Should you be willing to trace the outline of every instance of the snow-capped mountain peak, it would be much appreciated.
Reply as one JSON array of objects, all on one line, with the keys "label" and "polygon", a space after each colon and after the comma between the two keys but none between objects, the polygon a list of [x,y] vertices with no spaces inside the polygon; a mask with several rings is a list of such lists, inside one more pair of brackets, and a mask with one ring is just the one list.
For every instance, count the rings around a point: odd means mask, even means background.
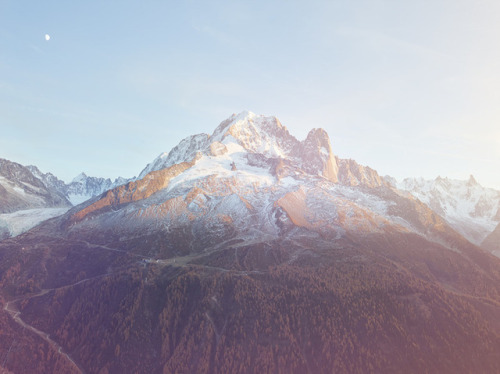
[{"label": "snow-capped mountain peak", "polygon": [[84,172],[82,172],[75,177],[73,179],[71,182],[72,183],[84,183],[85,181],[88,177]]},{"label": "snow-capped mountain peak", "polygon": [[163,152],[154,160],[150,163],[142,170],[137,179],[141,179],[151,172],[163,169],[174,165],[181,162],[190,161],[195,156],[196,152],[206,148],[209,139],[209,135],[203,133],[190,136],[181,140],[181,142],[169,152]]},{"label": "snow-capped mountain peak", "polygon": [[467,182],[467,185],[471,187],[474,186],[478,185],[478,183],[474,177],[472,176],[474,175],[470,175],[470,176]]},{"label": "snow-capped mountain peak", "polygon": [[269,159],[287,159],[303,170],[314,175],[320,175],[332,181],[337,182],[338,167],[327,133],[321,129],[313,129],[304,141],[300,142],[288,132],[287,128],[274,116],[257,115],[247,110],[238,114],[234,114],[220,124],[211,135],[203,134],[194,135],[184,139],[168,153],[161,154],[141,172],[138,179],[142,178],[152,171],[160,170],[182,162],[190,162],[199,153],[207,156],[218,157],[230,150],[238,149],[245,154],[257,154]]},{"label": "snow-capped mountain peak", "polygon": [[77,205],[95,196],[97,196],[110,189],[126,183],[128,182],[128,180],[120,177],[113,181],[109,178],[89,177],[83,171],[73,179],[72,182],[65,186],[65,193],[66,195],[73,205]]},{"label": "snow-capped mountain peak", "polygon": [[211,142],[217,141],[226,144],[234,142],[240,145],[248,152],[259,153],[267,157],[279,157],[283,158],[290,157],[293,150],[299,143],[280,122],[276,117],[272,116],[257,115],[251,112],[246,111],[230,118],[219,125],[210,138]]}]

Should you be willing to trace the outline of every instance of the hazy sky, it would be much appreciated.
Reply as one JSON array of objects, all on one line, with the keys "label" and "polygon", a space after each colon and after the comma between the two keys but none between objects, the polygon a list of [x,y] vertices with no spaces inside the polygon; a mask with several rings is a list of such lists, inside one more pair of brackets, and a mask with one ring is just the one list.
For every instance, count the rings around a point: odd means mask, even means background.
[{"label": "hazy sky", "polygon": [[161,152],[168,151],[184,137],[201,132],[211,133],[222,120],[246,109],[259,114],[276,115],[297,139],[304,139],[311,127],[322,127],[329,133],[335,153],[399,178],[409,176],[466,178],[472,173],[482,185],[500,188],[500,1],[398,1],[112,1],[46,1],[0,0],[0,157],[24,164],[36,164],[44,172],[50,171],[68,182],[81,171],[93,176],[135,176]]}]

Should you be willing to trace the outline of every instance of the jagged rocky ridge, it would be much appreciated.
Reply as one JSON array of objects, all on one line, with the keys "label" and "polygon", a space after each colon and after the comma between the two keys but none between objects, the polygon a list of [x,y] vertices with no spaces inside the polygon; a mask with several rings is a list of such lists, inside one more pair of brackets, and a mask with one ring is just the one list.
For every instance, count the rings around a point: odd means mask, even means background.
[{"label": "jagged rocky ridge", "polygon": [[54,188],[47,187],[42,181],[33,175],[28,168],[14,162],[0,158],[0,213],[9,213],[24,209],[37,208],[60,207],[71,206],[66,197]]},{"label": "jagged rocky ridge", "polygon": [[46,186],[41,180],[34,176],[28,168],[20,164],[3,159],[0,159],[0,240],[24,232],[44,220],[64,213],[71,205],[67,198],[56,189]]},{"label": "jagged rocky ridge", "polygon": [[407,191],[415,197],[426,204],[434,211],[441,216],[456,230],[473,243],[480,245],[500,222],[500,191],[481,186],[471,175],[468,180],[464,181],[438,177],[434,180],[425,180],[421,178],[407,178],[399,183],[391,182],[402,191]]},{"label": "jagged rocky ridge", "polygon": [[51,173],[43,173],[35,166],[31,165],[26,167],[33,173],[33,175],[41,180],[47,188],[51,188],[63,195],[70,201],[72,205],[77,205],[93,197],[97,196],[110,189],[123,184],[131,180],[120,177],[113,181],[109,178],[91,177],[82,172],[69,183],[66,183],[55,176]]}]

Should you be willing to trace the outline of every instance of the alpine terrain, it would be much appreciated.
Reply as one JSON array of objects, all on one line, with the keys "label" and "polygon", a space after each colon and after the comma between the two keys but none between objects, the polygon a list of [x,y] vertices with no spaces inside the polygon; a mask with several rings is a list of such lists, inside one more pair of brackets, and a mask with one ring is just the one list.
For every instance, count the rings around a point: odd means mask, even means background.
[{"label": "alpine terrain", "polygon": [[439,177],[434,180],[428,180],[413,178],[408,178],[395,185],[402,190],[406,190],[426,204],[434,211],[440,215],[456,230],[473,243],[480,245],[500,222],[500,191],[483,187],[471,175],[468,181],[453,180]]},{"label": "alpine terrain", "polygon": [[500,257],[500,224],[498,224],[491,234],[490,234],[486,237],[482,243],[482,247],[483,247],[488,250],[489,250],[498,257]]},{"label": "alpine terrain", "polygon": [[113,182],[109,179],[90,177],[81,172],[71,183],[67,184],[50,173],[43,173],[35,166],[24,166],[8,160],[0,159],[0,239],[12,236],[16,236],[28,230],[46,220],[64,214],[72,205],[77,205],[112,188],[127,182],[124,178],[118,178]]},{"label": "alpine terrain", "polygon": [[[452,203],[438,213],[430,209],[425,199],[398,189],[372,169],[335,156],[327,132],[313,128],[304,141],[299,141],[275,118],[244,112],[224,120],[212,133],[190,136],[146,166],[138,178],[104,192],[21,235],[0,241],[0,284],[2,308],[0,315],[0,366],[6,373],[471,373],[500,373],[500,259],[476,245],[488,234],[474,225],[470,232],[449,220]],[[494,207],[485,207],[478,215],[495,222]],[[480,190],[471,185],[471,194]]]},{"label": "alpine terrain", "polygon": [[26,167],[33,173],[33,175],[40,179],[47,188],[52,188],[65,196],[70,201],[72,205],[77,205],[110,189],[126,183],[130,180],[119,177],[113,181],[108,178],[91,177],[82,172],[69,183],[67,184],[62,181],[50,173],[43,173],[35,166],[31,165]]}]

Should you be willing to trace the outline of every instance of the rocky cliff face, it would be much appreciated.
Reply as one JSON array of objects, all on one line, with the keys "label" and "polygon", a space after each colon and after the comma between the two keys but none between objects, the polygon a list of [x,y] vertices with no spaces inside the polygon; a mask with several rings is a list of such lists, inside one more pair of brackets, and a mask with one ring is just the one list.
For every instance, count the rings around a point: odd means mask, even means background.
[{"label": "rocky cliff face", "polygon": [[35,165],[29,165],[25,167],[37,178],[42,181],[43,184],[47,187],[55,190],[65,195],[65,183],[61,180],[51,173],[44,173],[39,170]]},{"label": "rocky cliff face", "polygon": [[41,180],[34,176],[29,169],[17,163],[9,161],[4,159],[0,159],[0,213],[8,213],[26,209],[56,207],[63,207],[70,206],[69,201],[64,196],[54,189],[46,187]]},{"label": "rocky cliff face", "polygon": [[349,159],[350,160],[338,159],[339,171],[339,182],[345,185],[352,186],[363,186],[367,187],[372,188],[383,186],[389,186],[390,184],[380,177],[376,171],[368,167],[360,165],[356,161]]},{"label": "rocky cliff face", "polygon": [[328,135],[323,129],[312,129],[309,133],[304,142],[298,147],[300,150],[296,156],[301,158],[306,171],[312,174],[318,174],[333,182],[338,182],[339,167],[336,159],[333,153]]},{"label": "rocky cliff face", "polygon": [[189,163],[185,162],[179,163],[167,168],[152,172],[148,174],[142,179],[137,181],[133,181],[123,185],[113,188],[105,193],[97,200],[73,215],[73,221],[78,221],[95,212],[106,211],[113,208],[117,208],[124,204],[146,199],[152,195],[168,187],[170,181],[190,167],[195,163],[193,161]]}]

